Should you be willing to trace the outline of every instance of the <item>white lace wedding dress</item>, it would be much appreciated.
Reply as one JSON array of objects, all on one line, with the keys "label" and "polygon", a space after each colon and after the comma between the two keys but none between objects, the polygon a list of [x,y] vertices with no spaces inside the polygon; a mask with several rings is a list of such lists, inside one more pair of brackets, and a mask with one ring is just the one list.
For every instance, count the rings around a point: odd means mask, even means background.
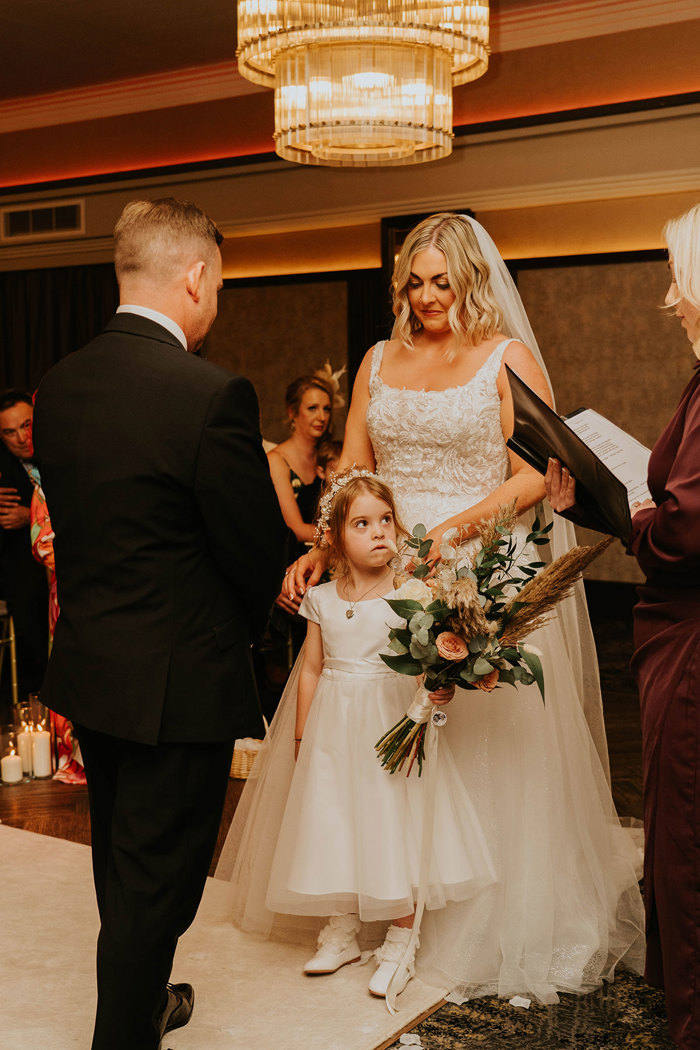
[{"label": "white lace wedding dress", "polygon": [[[546,1003],[557,1002],[557,991],[587,992],[612,975],[619,960],[640,972],[643,964],[643,908],[638,887],[639,858],[630,837],[619,827],[606,773],[584,717],[581,674],[572,666],[560,616],[530,636],[543,655],[546,706],[536,687],[500,687],[491,693],[458,689],[443,729],[484,832],[498,881],[470,898],[424,914],[417,964],[417,975],[467,996],[528,994]],[[403,523],[410,530],[420,520],[428,529],[487,496],[508,477],[509,460],[500,425],[500,403],[496,383],[507,341],[498,346],[469,384],[440,391],[405,390],[387,386],[380,377],[383,344],[378,344],[373,355],[367,423],[380,476],[392,486]],[[246,787],[216,874],[234,879],[234,919],[245,928],[299,938],[314,932],[307,920],[266,912],[263,896],[293,768],[295,669],[251,782]],[[524,540],[527,524],[516,527]]]}]

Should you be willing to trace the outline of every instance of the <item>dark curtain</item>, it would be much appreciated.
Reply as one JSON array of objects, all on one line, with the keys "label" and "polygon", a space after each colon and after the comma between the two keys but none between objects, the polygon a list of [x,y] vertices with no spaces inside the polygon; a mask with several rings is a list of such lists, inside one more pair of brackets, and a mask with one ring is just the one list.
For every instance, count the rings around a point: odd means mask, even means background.
[{"label": "dark curtain", "polygon": [[391,312],[389,289],[382,275],[382,269],[377,269],[357,271],[348,275],[348,383],[351,390],[359,366],[367,350],[379,340],[389,338],[393,319]]},{"label": "dark curtain", "polygon": [[0,388],[18,386],[34,391],[47,370],[61,358],[84,345],[100,332],[118,305],[118,291],[112,263],[0,273]]}]

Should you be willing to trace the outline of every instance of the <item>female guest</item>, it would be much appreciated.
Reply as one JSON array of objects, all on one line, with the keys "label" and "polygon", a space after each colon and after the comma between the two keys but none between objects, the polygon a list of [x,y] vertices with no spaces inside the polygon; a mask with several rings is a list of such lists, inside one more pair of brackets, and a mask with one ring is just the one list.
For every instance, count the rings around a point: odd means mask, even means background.
[{"label": "female guest", "polygon": [[333,389],[328,380],[315,375],[306,375],[293,380],[286,390],[285,401],[290,437],[267,453],[270,471],[283,515],[291,534],[288,564],[305,551],[305,545],[313,542],[315,535],[314,520],[321,484],[318,472],[318,449],[323,440],[332,436]]},{"label": "female guest", "polygon": [[[267,453],[270,471],[284,519],[288,527],[286,564],[292,562],[307,550],[315,536],[314,521],[322,483],[319,470],[319,446],[332,435],[332,421],[335,389],[329,367],[329,376],[312,374],[301,376],[292,381],[287,388],[285,400],[290,437]],[[268,719],[272,718],[291,667],[304,639],[306,624],[297,614],[296,606],[283,594],[277,598],[262,648],[255,655],[256,675],[264,714]]]},{"label": "female guest", "polygon": [[[700,538],[700,366],[696,363],[693,375],[672,418],[653,449],[649,463],[648,483],[653,499],[632,505],[632,536],[629,545],[647,579],[634,612],[635,653],[631,664],[640,690],[643,751],[645,849],[644,886],[647,921],[646,980],[665,990],[670,1031],[679,1048],[695,1050],[700,1046],[700,848]],[[700,204],[665,226],[664,235],[668,247],[671,280],[665,303],[680,318],[696,355],[700,357],[700,209]],[[551,461],[545,484],[554,510],[567,510],[575,501],[575,481],[556,461]]]},{"label": "female guest", "polygon": [[[419,975],[467,995],[528,993],[546,1003],[556,1002],[558,991],[587,992],[611,976],[620,959],[635,968],[641,962],[643,914],[631,848],[619,827],[601,757],[605,752],[595,658],[586,619],[579,624],[572,601],[531,638],[541,652],[547,693],[544,707],[536,686],[504,686],[492,694],[457,691],[444,731],[485,835],[497,880],[466,900],[454,900],[424,917]],[[552,400],[543,363],[516,289],[492,240],[478,222],[464,216],[440,213],[411,231],[397,259],[393,281],[395,323],[392,340],[370,349],[359,370],[350,407],[340,467],[363,463],[392,488],[400,517],[410,530],[421,521],[437,548],[444,531],[455,526],[470,541],[478,521],[515,500],[521,516],[514,533],[528,561],[538,556],[526,543],[534,507],[545,494],[541,477],[506,449],[514,415],[504,365],[509,363],[548,400]],[[286,928],[285,918],[266,909],[265,888],[273,858],[276,825],[281,819],[293,770],[297,664],[256,767],[256,776],[243,793],[220,865],[220,874],[233,874],[235,915],[242,926],[268,933]],[[287,595],[305,591],[304,568],[319,578],[324,552],[315,551],[286,576]],[[599,731],[599,755],[584,715],[586,704]],[[553,548],[558,555],[566,542],[564,522],[560,520]]]}]

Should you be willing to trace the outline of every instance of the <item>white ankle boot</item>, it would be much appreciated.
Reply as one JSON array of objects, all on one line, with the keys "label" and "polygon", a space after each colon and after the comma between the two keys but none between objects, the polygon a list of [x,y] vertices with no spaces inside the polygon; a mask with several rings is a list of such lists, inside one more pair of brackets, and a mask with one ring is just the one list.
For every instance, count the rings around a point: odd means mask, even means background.
[{"label": "white ankle boot", "polygon": [[[371,994],[385,998],[391,981],[399,966],[409,942],[412,932],[410,928],[400,927],[390,924],[384,943],[374,953],[378,966],[369,983],[369,990]],[[415,973],[415,950],[419,947],[418,938],[410,957],[407,961],[407,967],[399,981],[394,984],[392,991],[397,995],[401,993]]]},{"label": "white ankle boot", "polygon": [[361,926],[359,917],[353,914],[331,917],[328,924],[321,930],[318,939],[318,952],[304,965],[304,972],[308,975],[333,973],[344,964],[360,960],[361,951],[356,938]]}]

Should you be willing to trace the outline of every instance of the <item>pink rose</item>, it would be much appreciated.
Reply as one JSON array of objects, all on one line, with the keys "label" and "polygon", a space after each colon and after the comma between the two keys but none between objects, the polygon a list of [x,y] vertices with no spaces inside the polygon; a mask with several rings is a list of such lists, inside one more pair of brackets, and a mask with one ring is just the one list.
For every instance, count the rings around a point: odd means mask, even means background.
[{"label": "pink rose", "polygon": [[498,683],[499,675],[498,669],[493,669],[490,673],[478,679],[472,684],[476,687],[484,691],[492,691]]},{"label": "pink rose", "polygon": [[459,661],[464,659],[468,656],[469,652],[468,646],[464,639],[455,633],[450,631],[446,631],[439,634],[436,639],[436,644],[439,655],[450,661]]}]

